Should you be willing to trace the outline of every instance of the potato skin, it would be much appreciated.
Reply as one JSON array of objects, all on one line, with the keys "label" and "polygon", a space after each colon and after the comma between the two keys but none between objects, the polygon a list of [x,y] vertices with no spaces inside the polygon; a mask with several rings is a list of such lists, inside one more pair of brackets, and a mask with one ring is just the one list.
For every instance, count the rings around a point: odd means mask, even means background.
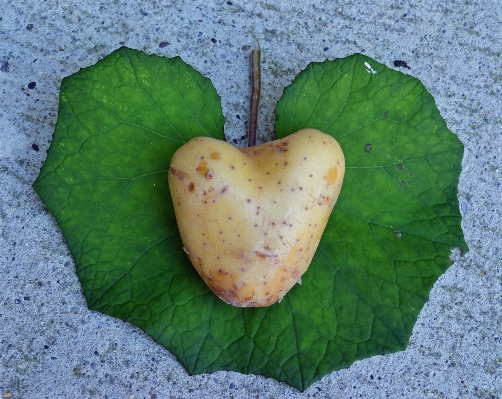
[{"label": "potato skin", "polygon": [[314,129],[303,129],[287,137],[253,147],[239,148],[223,141],[202,137],[193,139],[178,149],[172,158],[169,174],[169,185],[184,249],[196,270],[216,295],[229,304],[240,307],[257,307],[268,306],[280,300],[307,270],[341,189],[345,168],[344,158],[341,148],[332,137]]}]

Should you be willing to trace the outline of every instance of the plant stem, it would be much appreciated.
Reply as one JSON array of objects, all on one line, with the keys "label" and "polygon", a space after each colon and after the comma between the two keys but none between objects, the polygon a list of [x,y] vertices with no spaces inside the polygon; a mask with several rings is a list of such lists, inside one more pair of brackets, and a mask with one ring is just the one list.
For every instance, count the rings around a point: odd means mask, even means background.
[{"label": "plant stem", "polygon": [[252,50],[251,57],[251,95],[250,114],[248,124],[248,147],[256,146],[256,142],[258,119],[259,103],[260,99],[261,85],[261,70],[260,63],[261,51],[258,44],[258,50]]}]

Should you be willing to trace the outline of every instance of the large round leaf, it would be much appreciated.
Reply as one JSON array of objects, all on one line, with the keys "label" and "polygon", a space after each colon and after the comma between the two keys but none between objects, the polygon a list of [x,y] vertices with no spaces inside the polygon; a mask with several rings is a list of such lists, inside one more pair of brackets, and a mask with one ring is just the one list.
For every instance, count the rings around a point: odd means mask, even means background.
[{"label": "large round leaf", "polygon": [[34,186],[60,226],[70,248],[89,307],[137,325],[177,356],[189,373],[231,370],[276,378],[302,390],[331,371],[348,366],[357,359],[405,348],[415,321],[434,281],[448,266],[451,247],[464,247],[456,191],[463,146],[445,125],[430,96],[419,81],[389,69],[361,55],[319,64],[311,64],[285,92],[277,108],[277,132],[278,138],[304,127],[314,127],[333,135],[341,144],[346,156],[347,168],[343,190],[313,261],[300,286],[296,286],[281,302],[268,308],[240,309],[223,303],[205,286],[183,251],[167,185],[167,171],[173,151],[193,137],[204,135],[224,139],[220,100],[211,83],[179,58],[167,59],[122,47],[95,65],[80,71],[62,81],[58,120],[47,159]]}]

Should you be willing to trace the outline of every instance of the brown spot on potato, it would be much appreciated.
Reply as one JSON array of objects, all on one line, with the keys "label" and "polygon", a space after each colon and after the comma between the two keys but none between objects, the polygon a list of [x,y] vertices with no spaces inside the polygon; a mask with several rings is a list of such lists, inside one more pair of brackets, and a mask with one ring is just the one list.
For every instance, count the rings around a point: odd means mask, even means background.
[{"label": "brown spot on potato", "polygon": [[219,152],[215,151],[214,151],[210,153],[210,158],[214,160],[217,160],[221,158]]},{"label": "brown spot on potato", "polygon": [[319,205],[331,205],[333,202],[333,198],[328,196],[322,195],[319,197],[318,204]]},{"label": "brown spot on potato", "polygon": [[323,178],[327,183],[331,185],[335,183],[337,183],[336,182],[338,178],[338,167],[335,166],[335,167],[330,168],[327,173]]},{"label": "brown spot on potato", "polygon": [[[281,141],[275,146],[275,150],[279,152],[286,152],[288,151],[287,147],[289,144],[289,142],[287,141]],[[271,145],[268,147],[272,147]]]},{"label": "brown spot on potato", "polygon": [[194,190],[194,186],[193,182],[190,182],[187,186],[187,188],[189,192],[193,192]]},{"label": "brown spot on potato", "polygon": [[255,251],[255,253],[259,258],[263,259],[270,258],[275,258],[279,256],[276,254],[266,254],[259,251]]},{"label": "brown spot on potato", "polygon": [[188,175],[186,173],[172,167],[170,167],[170,171],[171,175],[173,175],[181,181],[186,177],[188,177]]},{"label": "brown spot on potato", "polygon": [[211,179],[213,176],[211,169],[210,169],[205,161],[201,161],[197,166],[196,169],[197,173],[202,176],[208,179]]}]

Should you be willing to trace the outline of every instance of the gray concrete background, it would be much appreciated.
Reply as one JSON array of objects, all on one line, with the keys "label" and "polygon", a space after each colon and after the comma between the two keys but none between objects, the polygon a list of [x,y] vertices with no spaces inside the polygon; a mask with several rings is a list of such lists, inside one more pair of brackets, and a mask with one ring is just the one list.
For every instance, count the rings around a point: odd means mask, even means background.
[{"label": "gray concrete background", "polygon": [[[502,77],[502,6],[499,0],[432,1],[363,0],[340,2],[319,0],[263,1],[114,1],[0,0],[0,319],[0,396],[15,398],[379,398],[502,398],[502,241],[501,214],[502,126],[501,99]],[[269,378],[225,372],[190,377],[169,352],[152,341],[145,333],[126,323],[88,310],[63,235],[31,187],[46,156],[57,117],[58,90],[62,78],[92,64],[123,44],[151,53],[182,58],[212,80],[222,98],[228,140],[244,136],[249,97],[248,54],[242,47],[255,44],[258,39],[263,51],[263,85],[259,141],[268,139],[273,126],[273,110],[284,89],[309,62],[339,58],[359,51],[392,68],[394,59],[404,59],[412,68],[401,70],[420,79],[434,96],[444,119],[466,146],[459,191],[465,237],[471,251],[463,258],[454,253],[455,262],[438,281],[416,323],[407,351],[361,360],[347,369],[331,373],[303,393]]]}]

